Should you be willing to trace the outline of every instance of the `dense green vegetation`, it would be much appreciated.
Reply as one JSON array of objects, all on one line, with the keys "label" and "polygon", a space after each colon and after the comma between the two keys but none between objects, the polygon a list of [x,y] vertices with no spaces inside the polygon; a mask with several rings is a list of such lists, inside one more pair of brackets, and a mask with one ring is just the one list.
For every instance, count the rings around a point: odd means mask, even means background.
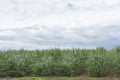
[{"label": "dense green vegetation", "polygon": [[39,77],[46,76],[76,76],[85,75],[94,77],[113,76],[120,76],[120,47],[117,47],[111,50],[107,50],[101,47],[100,48],[92,49],[71,49],[73,50],[67,49],[61,50],[57,48],[53,49],[43,50],[31,50],[31,51],[20,49],[22,50],[14,50],[0,51],[0,76],[3,77],[9,77],[7,76],[13,77],[32,76],[41,76]]}]

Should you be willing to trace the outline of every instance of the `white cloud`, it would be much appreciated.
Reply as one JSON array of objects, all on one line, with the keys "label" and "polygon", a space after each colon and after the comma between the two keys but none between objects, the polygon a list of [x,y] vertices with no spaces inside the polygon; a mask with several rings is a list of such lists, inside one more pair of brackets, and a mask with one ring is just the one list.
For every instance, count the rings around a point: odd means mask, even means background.
[{"label": "white cloud", "polygon": [[120,3],[120,1],[118,0],[105,0],[104,2],[109,5],[115,5]]},{"label": "white cloud", "polygon": [[119,24],[120,18],[120,5],[119,7],[120,1],[118,0],[67,0],[51,0],[53,1],[47,0],[1,0],[0,3],[0,41],[1,45],[0,47],[1,49],[3,45],[4,47],[5,48],[40,48],[44,47],[45,48],[53,46],[68,47],[84,47],[88,48],[98,46],[104,46],[108,48],[110,48],[117,44],[119,44],[120,38],[119,40],[120,31],[119,33],[120,27],[119,29],[120,23]]},{"label": "white cloud", "polygon": [[15,36],[17,34],[13,31],[9,30],[5,30],[4,32],[4,30],[0,32],[0,36]]}]

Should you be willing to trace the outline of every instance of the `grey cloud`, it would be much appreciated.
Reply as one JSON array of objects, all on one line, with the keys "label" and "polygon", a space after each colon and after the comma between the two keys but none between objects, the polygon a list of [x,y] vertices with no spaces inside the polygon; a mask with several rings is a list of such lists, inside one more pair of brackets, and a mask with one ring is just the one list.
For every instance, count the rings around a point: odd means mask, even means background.
[{"label": "grey cloud", "polygon": [[[117,37],[120,35],[119,31],[120,29],[118,25],[110,25],[98,27],[94,26],[92,28],[88,27],[71,28],[59,27],[54,27],[56,26],[51,27],[47,26],[42,27],[39,25],[34,25],[28,28],[12,29],[9,30],[16,32],[16,35],[10,36],[0,36],[0,40],[4,42],[5,41],[9,41],[10,43],[18,41],[22,43],[23,44],[20,46],[24,46],[24,44],[32,44],[38,47],[39,49],[39,47],[44,45],[45,46],[49,46],[49,47],[54,45],[55,46],[60,46],[62,47],[67,46],[72,47],[76,46],[80,47],[97,46],[103,46],[107,48],[110,48],[118,44],[119,44],[120,39]],[[35,33],[30,32],[30,30],[34,30],[35,32]],[[116,34],[116,36],[111,35],[111,33],[114,34]],[[17,46],[18,46],[18,44],[14,44]],[[7,45],[9,44],[5,44],[3,45]],[[0,30],[3,31],[5,30]],[[45,31],[47,32],[44,32]],[[29,47],[30,49],[30,46]]]}]

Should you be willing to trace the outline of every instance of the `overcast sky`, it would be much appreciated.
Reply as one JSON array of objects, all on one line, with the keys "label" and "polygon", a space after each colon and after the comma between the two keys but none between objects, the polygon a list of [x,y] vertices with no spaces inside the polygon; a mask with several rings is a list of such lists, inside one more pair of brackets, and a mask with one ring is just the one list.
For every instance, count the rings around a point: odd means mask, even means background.
[{"label": "overcast sky", "polygon": [[40,49],[57,47],[64,48],[71,48],[75,47],[84,48],[93,48],[97,47],[102,46],[108,49],[112,48],[120,44],[120,0],[0,0],[0,49],[18,49],[22,48],[29,49]]}]

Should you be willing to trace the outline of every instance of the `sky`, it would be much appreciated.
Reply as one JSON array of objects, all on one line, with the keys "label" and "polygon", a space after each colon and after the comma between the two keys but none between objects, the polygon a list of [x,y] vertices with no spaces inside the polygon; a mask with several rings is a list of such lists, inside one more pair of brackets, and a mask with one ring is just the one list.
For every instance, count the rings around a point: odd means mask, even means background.
[{"label": "sky", "polygon": [[57,47],[62,48],[89,48],[104,47],[108,49],[110,49],[120,44],[120,0],[0,0],[0,50],[9,49],[45,49]]}]

